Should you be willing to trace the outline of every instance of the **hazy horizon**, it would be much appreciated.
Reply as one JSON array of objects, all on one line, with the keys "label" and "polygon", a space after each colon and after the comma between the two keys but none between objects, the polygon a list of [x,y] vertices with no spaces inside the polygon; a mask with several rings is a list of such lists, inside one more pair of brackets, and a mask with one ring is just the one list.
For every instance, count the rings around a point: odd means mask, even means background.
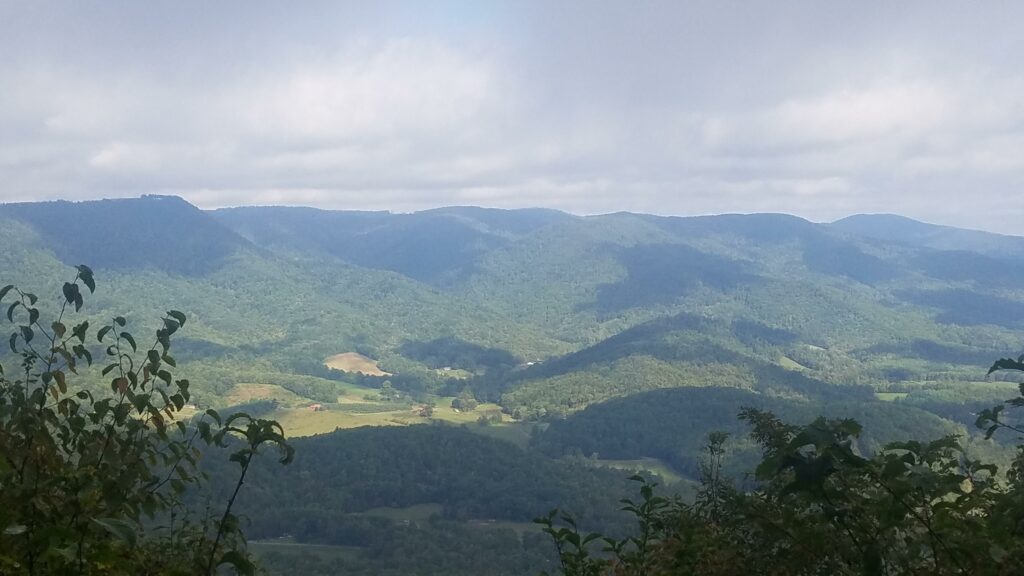
[{"label": "hazy horizon", "polygon": [[574,3],[505,2],[379,3],[311,2],[298,7],[267,2],[149,4],[51,1],[0,5],[0,151],[0,201],[121,197],[149,193],[178,195],[203,208],[253,204],[293,204],[324,208],[410,211],[465,204],[502,208],[537,206],[584,214],[624,211],[668,215],[779,211],[822,222],[857,213],[895,213],[926,222],[1014,234],[1023,215],[1024,157],[1024,68],[1018,63],[1024,40],[1015,28],[1024,6],[917,2],[871,6],[800,2]]},{"label": "hazy horizon", "polygon": [[[628,214],[686,218],[693,217],[708,217],[734,215],[748,215],[765,214],[789,216],[806,220],[813,223],[824,224],[834,223],[847,218],[862,216],[872,216],[893,217],[907,219],[930,225],[945,226],[971,231],[980,231],[1009,236],[1024,237],[1024,235],[989,231],[975,228],[937,223],[910,217],[906,215],[889,212],[863,213],[853,213],[840,216],[830,220],[817,220],[806,218],[800,215],[786,212],[714,212],[694,214],[666,214],[625,210],[587,213],[540,206],[527,206],[508,208],[468,204],[451,204],[413,210],[395,210],[384,208],[373,209],[336,207],[328,208],[302,204],[244,204],[206,208],[190,203],[204,211],[226,210],[244,208],[290,208],[353,212],[378,212],[398,215],[450,209],[519,210],[552,210],[579,217],[598,217],[619,214]],[[8,202],[0,200],[0,205],[9,204],[47,202],[92,202],[108,200],[125,200],[140,199],[147,195],[106,197],[77,199],[49,199]],[[189,202],[187,198],[175,195],[167,195],[176,197]],[[152,196],[161,196],[159,193]]]}]

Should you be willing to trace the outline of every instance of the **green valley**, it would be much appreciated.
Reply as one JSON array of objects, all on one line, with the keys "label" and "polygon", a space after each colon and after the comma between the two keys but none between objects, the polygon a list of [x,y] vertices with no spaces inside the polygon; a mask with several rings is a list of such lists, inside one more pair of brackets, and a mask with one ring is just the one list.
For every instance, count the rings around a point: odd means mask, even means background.
[{"label": "green valley", "polygon": [[[191,381],[191,397],[179,415],[200,417],[207,408],[279,421],[297,452],[290,467],[256,462],[239,501],[252,551],[273,574],[404,574],[524,574],[552,568],[557,559],[546,538],[530,521],[556,507],[569,508],[592,527],[613,535],[624,530],[618,501],[629,489],[625,478],[636,471],[688,496],[701,478],[702,449],[713,431],[729,432],[734,443],[721,465],[736,479],[756,465],[761,452],[736,415],[747,406],[770,411],[790,423],[807,424],[819,416],[856,419],[865,429],[856,450],[869,455],[890,441],[960,435],[972,452],[1006,464],[1013,450],[973,428],[978,412],[1016,394],[1017,384],[1011,377],[985,377],[989,364],[1024,348],[1024,239],[941,227],[884,216],[859,216],[826,225],[774,213],[680,218],[621,213],[585,218],[551,210],[498,210],[458,207],[403,214],[274,207],[203,211],[176,197],[148,196],[137,199],[0,205],[0,281],[55,295],[80,263],[93,268],[98,289],[84,312],[96,326],[119,314],[139,335],[154,329],[162,311],[174,307],[190,319],[175,338],[176,375]],[[218,499],[228,495],[229,462],[212,457],[206,469]],[[92,393],[110,389],[110,379],[93,370],[78,381]],[[58,310],[62,302],[43,298],[38,306],[48,314]]]}]

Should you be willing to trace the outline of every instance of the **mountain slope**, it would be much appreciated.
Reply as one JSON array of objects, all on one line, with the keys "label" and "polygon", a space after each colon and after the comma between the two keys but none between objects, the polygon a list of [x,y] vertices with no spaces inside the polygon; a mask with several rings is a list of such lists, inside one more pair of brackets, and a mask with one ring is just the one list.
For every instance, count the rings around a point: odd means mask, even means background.
[{"label": "mountain slope", "polygon": [[[380,361],[394,386],[418,393],[456,394],[468,385],[512,411],[536,415],[572,411],[614,396],[679,383],[692,384],[717,380],[752,388],[766,367],[828,387],[866,385],[883,392],[977,378],[984,359],[1014,354],[1024,334],[1024,258],[981,254],[976,242],[954,252],[864,235],[864,217],[824,226],[786,215],[766,214],[677,218],[622,213],[582,218],[547,210],[503,211],[459,206],[410,214],[324,211],[305,208],[244,208],[203,212],[176,198],[150,197],[133,200],[0,205],[9,250],[0,257],[6,279],[58,287],[72,264],[91,263],[103,288],[96,302],[98,314],[117,309],[135,320],[153,317],[165,307],[179,307],[192,317],[181,351],[203,368],[202,390],[214,402],[235,384],[316,376],[316,399],[326,398],[338,379],[381,387],[384,379],[332,373],[322,366],[323,358],[351,350]],[[699,331],[679,326],[655,335],[656,330],[683,318],[697,323]],[[534,368],[517,371],[509,367],[540,361]],[[992,235],[940,229],[941,234]],[[764,334],[789,340],[766,344]],[[995,237],[1008,245],[1022,239]],[[463,373],[445,372],[454,363]]]},{"label": "mountain slope", "polygon": [[439,209],[410,214],[328,211],[299,208],[268,207],[223,209],[210,213],[214,218],[257,244],[312,256],[324,255],[364,267],[397,272],[414,279],[436,285],[447,284],[470,272],[476,258],[490,250],[504,245],[511,239],[549,224],[572,218],[568,214],[545,210],[500,211],[468,207]]},{"label": "mountain slope", "polygon": [[211,220],[206,214],[179,198],[170,196],[148,196],[140,199],[105,200],[92,202],[68,202],[64,201],[0,205],[0,217],[21,221],[34,229],[47,248],[55,253],[63,263],[71,265],[86,263],[97,269],[122,270],[154,270],[191,276],[201,276],[217,269],[237,251],[255,248],[235,233]]},{"label": "mountain slope", "polygon": [[[8,205],[0,207],[4,223],[0,232],[7,248],[0,256],[3,283],[14,282],[43,296],[59,294],[61,283],[75,276],[71,264],[87,263],[95,268],[99,291],[85,310],[95,322],[106,322],[114,314],[127,316],[138,336],[155,327],[154,321],[168,308],[181,309],[190,319],[178,348],[190,361],[183,367],[184,375],[194,377],[197,402],[204,405],[215,404],[235,383],[288,381],[291,374],[324,375],[323,359],[338,353],[356,350],[385,361],[401,362],[398,351],[406,342],[431,340],[456,335],[473,344],[494,346],[521,357],[565,351],[568,347],[527,324],[507,323],[485,306],[473,305],[402,275],[335,261],[296,260],[255,245],[218,223],[213,217],[176,198],[150,197],[134,200]],[[429,376],[434,371],[414,364],[410,369]]]},{"label": "mountain slope", "polygon": [[1000,257],[1024,257],[1024,238],[931,224],[892,214],[860,214],[847,217],[834,222],[828,226],[842,231],[876,239],[939,250],[957,250]]},{"label": "mountain slope", "polygon": [[915,407],[875,401],[799,400],[739,389],[714,387],[701,389],[687,388],[650,391],[596,405],[562,420],[555,421],[537,438],[536,446],[551,457],[574,453],[610,459],[658,458],[670,464],[681,473],[697,481],[700,477],[700,452],[710,433],[723,430],[732,436],[727,460],[731,478],[740,478],[755,465],[761,455],[745,437],[748,428],[736,418],[741,409],[752,408],[771,411],[787,422],[806,423],[821,415],[836,418],[854,418],[864,426],[865,433],[860,440],[860,449],[866,452],[874,451],[886,443],[906,439],[930,440],[949,434],[963,434],[965,430],[962,426]]}]

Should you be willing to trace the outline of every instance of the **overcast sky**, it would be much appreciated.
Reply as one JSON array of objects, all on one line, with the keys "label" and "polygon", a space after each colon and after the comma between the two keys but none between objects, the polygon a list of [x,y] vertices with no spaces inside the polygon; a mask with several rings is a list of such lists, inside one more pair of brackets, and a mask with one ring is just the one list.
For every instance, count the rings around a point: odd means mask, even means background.
[{"label": "overcast sky", "polygon": [[333,208],[407,211],[444,205],[545,206],[585,214],[623,210],[680,215],[732,212],[786,212],[821,221],[864,212],[891,212],[936,222],[1024,235],[1024,2],[685,2],[514,1],[420,2],[152,2],[0,0],[0,201],[115,197],[154,193],[177,194],[204,208],[249,204],[291,204]]}]

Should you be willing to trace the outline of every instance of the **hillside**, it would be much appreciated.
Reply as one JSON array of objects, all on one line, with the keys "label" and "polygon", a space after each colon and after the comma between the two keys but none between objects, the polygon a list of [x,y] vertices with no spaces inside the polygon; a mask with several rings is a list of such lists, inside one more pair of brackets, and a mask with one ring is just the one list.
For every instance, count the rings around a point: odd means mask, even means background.
[{"label": "hillside", "polygon": [[547,210],[500,211],[468,207],[436,209],[412,214],[330,211],[301,208],[268,207],[223,209],[212,212],[212,217],[258,245],[312,257],[330,258],[368,268],[396,272],[413,279],[435,285],[448,285],[472,273],[476,259],[487,252],[546,225],[570,219],[568,214]]},{"label": "hillside", "polygon": [[1018,237],[930,224],[891,214],[863,214],[850,216],[833,222],[830,227],[861,236],[943,251],[964,251],[992,256],[1018,258],[1024,255],[1024,239]]},{"label": "hillside", "polygon": [[[545,209],[508,211],[461,207],[402,214],[285,208],[198,209],[178,198],[149,196],[141,199],[0,205],[0,280],[55,296],[77,263],[92,265],[99,289],[88,316],[97,324],[123,314],[139,335],[168,307],[183,311],[190,320],[173,347],[182,375],[193,382],[192,410],[214,407],[271,416],[297,436],[298,462],[282,472],[257,472],[250,485],[252,533],[265,541],[268,566],[289,566],[289,546],[307,547],[308,574],[324,573],[335,560],[359,575],[398,569],[394,557],[368,543],[382,538],[413,550],[436,550],[431,566],[453,566],[461,545],[508,553],[505,572],[465,564],[450,574],[521,573],[542,567],[551,557],[536,554],[528,521],[547,506],[570,503],[597,523],[610,523],[605,505],[571,500],[580,494],[622,495],[625,470],[657,471],[681,491],[698,476],[699,449],[712,430],[728,430],[735,440],[729,468],[740,477],[756,457],[735,416],[742,406],[756,405],[803,423],[819,413],[860,419],[868,430],[859,449],[871,451],[890,439],[973,433],[974,413],[1015,392],[1014,383],[982,380],[993,359],[1017,354],[1024,337],[1024,253],[1020,239],[868,215],[822,225],[779,214],[667,217],[622,213],[583,218]],[[1006,458],[999,446],[971,436],[970,447]],[[402,531],[406,520],[431,526],[428,531]],[[98,391],[109,384],[95,374],[89,383]],[[465,428],[418,425],[445,422]]]},{"label": "hillside", "polygon": [[726,387],[710,387],[655,390],[595,405],[566,419],[554,422],[535,442],[537,449],[553,457],[575,454],[611,459],[657,458],[668,463],[685,476],[695,481],[700,479],[699,454],[710,430],[722,430],[732,435],[726,466],[732,478],[741,478],[755,466],[760,455],[745,438],[747,429],[734,419],[738,406],[769,410],[789,422],[806,423],[821,415],[836,418],[854,418],[864,426],[866,433],[861,439],[860,449],[868,453],[890,442],[908,439],[929,440],[949,434],[965,434],[967,428],[921,409],[897,403],[837,395],[830,398],[787,398],[755,391]]},{"label": "hillside", "polygon": [[[377,573],[382,570],[414,571],[425,574],[524,574],[551,568],[554,557],[531,520],[562,504],[570,505],[592,524],[618,532],[623,519],[617,499],[628,487],[623,474],[572,462],[552,460],[458,428],[437,425],[400,428],[362,428],[295,440],[296,461],[283,468],[268,458],[252,471],[242,512],[250,521],[248,536],[269,544],[287,540],[293,548],[269,547],[282,556],[279,562],[295,562],[296,552],[311,544],[345,548],[347,553],[341,563],[329,569],[350,574]],[[226,458],[209,458],[211,477],[229,479],[233,475]],[[404,550],[394,554],[392,545]]]},{"label": "hillside", "polygon": [[[318,401],[331,401],[348,383],[379,388],[385,380],[409,393],[455,395],[466,387],[512,411],[538,416],[540,407],[559,415],[611,397],[664,386],[722,384],[751,387],[753,371],[788,369],[774,380],[809,378],[832,386],[867,385],[879,392],[902,392],[940,382],[975,380],[988,360],[1014,351],[1024,330],[1024,258],[1011,256],[1016,238],[862,215],[824,226],[786,215],[760,214],[682,218],[621,214],[582,218],[547,210],[502,211],[473,208],[448,208],[409,214],[325,211],[302,208],[244,208],[203,212],[176,198],[151,196],[135,200],[0,205],[8,251],[2,257],[6,280],[55,285],[71,264],[90,262],[104,286],[98,311],[126,306],[130,318],[142,320],[169,302],[194,317],[180,351],[203,373],[199,402],[215,406],[238,383],[280,384]],[[387,378],[332,371],[322,365],[325,358],[349,351],[378,361]],[[972,238],[953,251],[936,250],[937,238]]]},{"label": "hillside", "polygon": [[[405,276],[334,261],[295,260],[255,245],[179,199],[148,197],[136,200],[9,205],[0,207],[0,215],[7,223],[0,231],[8,249],[0,257],[4,281],[32,287],[38,292],[60,286],[74,264],[91,262],[102,289],[92,312],[98,320],[113,311],[146,328],[166,307],[175,306],[190,315],[190,329],[179,345],[189,376],[197,375],[197,400],[204,405],[218,405],[226,391],[239,382],[260,382],[290,386],[294,375],[317,377],[328,375],[322,361],[333,354],[355,351],[382,360],[401,360],[395,351],[408,341],[428,341],[454,334],[499,346],[517,355],[533,355],[567,348],[528,325],[506,324],[490,309],[461,301]],[[320,387],[334,388],[335,384],[321,378]],[[182,262],[203,263],[199,268],[187,268]],[[435,371],[420,367],[419,374],[433,375]]]}]

